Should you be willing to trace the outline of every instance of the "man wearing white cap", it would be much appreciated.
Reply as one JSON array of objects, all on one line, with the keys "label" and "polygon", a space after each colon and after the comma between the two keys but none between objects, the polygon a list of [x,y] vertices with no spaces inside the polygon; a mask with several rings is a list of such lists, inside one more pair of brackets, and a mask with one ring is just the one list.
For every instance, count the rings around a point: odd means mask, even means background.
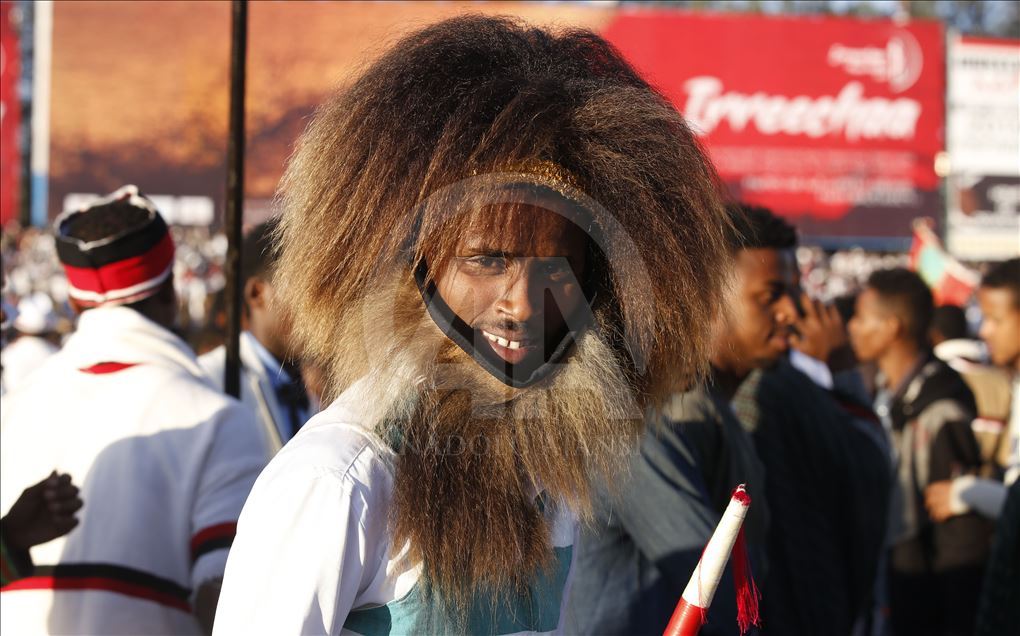
[{"label": "man wearing white cap", "polygon": [[0,594],[0,629],[3,633],[194,634],[210,630],[221,578],[240,509],[267,457],[251,412],[213,388],[187,345],[170,331],[177,315],[172,276],[174,246],[166,225],[151,202],[130,185],[86,208],[63,215],[57,222],[57,252],[67,274],[71,304],[81,315],[76,333],[21,388],[6,394],[0,421],[3,480],[0,484],[0,508],[7,510],[24,488],[57,467],[80,483],[82,498],[89,502],[73,532],[32,548],[33,574],[5,586]]},{"label": "man wearing white cap", "polygon": [[3,385],[6,390],[13,390],[19,385],[48,358],[59,349],[47,336],[54,333],[56,329],[57,317],[53,310],[52,300],[43,292],[35,292],[19,301],[12,325],[15,335],[10,344],[6,345],[0,355],[0,365],[3,369]]}]

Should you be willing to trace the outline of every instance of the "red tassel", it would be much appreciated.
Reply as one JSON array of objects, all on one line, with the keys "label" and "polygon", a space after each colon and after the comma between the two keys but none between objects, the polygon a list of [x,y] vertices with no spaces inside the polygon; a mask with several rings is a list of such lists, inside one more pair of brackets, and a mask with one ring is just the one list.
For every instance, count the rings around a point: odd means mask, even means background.
[{"label": "red tassel", "polygon": [[734,577],[737,607],[737,622],[742,635],[753,625],[760,626],[759,605],[760,593],[754,582],[746,546],[743,527],[738,534],[732,550],[731,561]]}]

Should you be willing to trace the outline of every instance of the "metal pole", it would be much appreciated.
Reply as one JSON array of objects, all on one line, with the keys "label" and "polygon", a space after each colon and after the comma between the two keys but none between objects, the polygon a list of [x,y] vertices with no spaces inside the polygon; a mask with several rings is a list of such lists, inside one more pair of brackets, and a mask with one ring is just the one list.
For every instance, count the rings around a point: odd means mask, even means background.
[{"label": "metal pole", "polygon": [[50,140],[50,114],[53,8],[52,1],[42,1],[34,3],[33,86],[31,135],[30,180],[30,217],[33,226],[44,227],[48,224],[48,184]]},{"label": "metal pole", "polygon": [[245,107],[245,87],[247,32],[247,0],[232,0],[231,78],[231,85],[227,169],[227,187],[224,225],[228,240],[228,246],[225,265],[226,287],[226,354],[224,388],[228,395],[240,397],[240,361],[239,350],[240,320],[242,307],[241,253],[244,189]]}]

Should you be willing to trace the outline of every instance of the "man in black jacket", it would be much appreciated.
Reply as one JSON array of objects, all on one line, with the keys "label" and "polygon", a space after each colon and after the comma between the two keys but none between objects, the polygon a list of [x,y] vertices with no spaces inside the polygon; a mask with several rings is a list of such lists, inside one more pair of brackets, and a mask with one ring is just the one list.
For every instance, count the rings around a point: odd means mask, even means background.
[{"label": "man in black jacket", "polygon": [[[762,634],[784,636],[847,635],[873,611],[878,558],[884,545],[888,500],[892,479],[888,443],[865,395],[850,378],[848,367],[854,364],[847,340],[845,321],[836,305],[828,305],[801,294],[789,353],[773,365],[754,371],[740,386],[731,403],[741,424],[750,434],[765,471],[765,493],[769,503],[770,523],[765,549],[769,568],[762,582]],[[790,267],[792,291],[800,290],[799,270]],[[787,251],[792,262],[794,242]],[[791,227],[786,234],[796,239]]]},{"label": "man in black jacket", "polygon": [[848,635],[870,609],[877,570],[876,564],[884,539],[891,473],[886,446],[879,436],[878,424],[867,417],[869,410],[818,385],[785,357],[776,365],[756,372],[742,384],[732,403],[742,423],[750,432],[766,473],[765,491],[769,503],[770,527],[766,544],[769,568],[762,587],[763,634],[788,636],[823,634]]},{"label": "man in black jacket", "polygon": [[[765,470],[758,458],[750,435],[743,429],[730,403],[739,386],[756,369],[773,364],[788,350],[791,323],[797,318],[792,286],[795,263],[791,249],[797,240],[793,228],[766,209],[734,206],[728,210],[736,231],[731,238],[734,257],[734,297],[727,316],[721,318],[716,335],[709,383],[675,395],[663,408],[661,427],[652,427],[644,434],[639,455],[630,457],[628,478],[610,486],[597,507],[595,525],[584,529],[577,545],[577,573],[571,595],[566,626],[567,634],[662,634],[697,562],[736,485],[745,483],[753,501],[743,524],[756,577],[762,579],[768,522]],[[732,582],[724,580],[713,600],[702,636],[737,633]]]},{"label": "man in black jacket", "polygon": [[849,323],[852,344],[859,360],[876,362],[880,371],[876,409],[890,433],[898,460],[898,479],[891,512],[890,593],[891,622],[898,636],[917,634],[969,634],[973,627],[982,573],[989,546],[990,525],[975,514],[957,516],[940,523],[933,522],[924,507],[923,492],[929,483],[976,471],[980,464],[980,451],[969,424],[977,413],[973,394],[958,374],[932,354],[927,337],[933,311],[932,293],[915,273],[902,269],[874,272],[857,301],[855,316]]}]

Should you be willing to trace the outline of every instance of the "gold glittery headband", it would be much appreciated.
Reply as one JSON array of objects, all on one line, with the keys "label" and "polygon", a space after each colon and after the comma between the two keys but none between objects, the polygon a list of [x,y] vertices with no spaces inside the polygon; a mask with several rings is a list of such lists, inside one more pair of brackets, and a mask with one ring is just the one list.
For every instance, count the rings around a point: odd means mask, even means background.
[{"label": "gold glittery headband", "polygon": [[[510,184],[520,180],[535,185],[540,185],[551,189],[568,199],[581,204],[583,192],[576,177],[562,166],[547,160],[531,160],[526,162],[517,164],[510,164],[500,167],[487,174]],[[481,173],[477,170],[472,170],[472,176],[483,176],[487,173]]]}]

